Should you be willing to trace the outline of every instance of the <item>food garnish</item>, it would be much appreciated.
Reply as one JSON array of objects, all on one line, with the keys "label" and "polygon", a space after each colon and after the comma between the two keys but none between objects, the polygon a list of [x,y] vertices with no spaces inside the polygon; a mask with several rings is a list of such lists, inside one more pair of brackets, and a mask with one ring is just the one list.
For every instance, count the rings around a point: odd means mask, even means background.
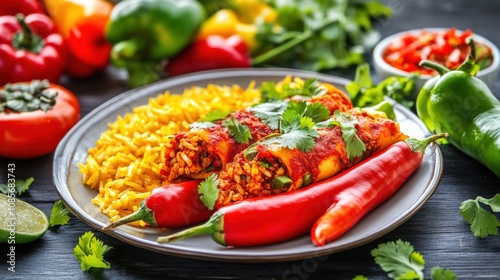
[{"label": "food garnish", "polygon": [[500,226],[500,222],[498,218],[493,214],[489,212],[481,206],[481,203],[485,205],[489,206],[492,211],[497,213],[500,212],[500,194],[497,194],[493,197],[488,199],[481,196],[476,197],[476,199],[470,199],[465,201],[461,203],[459,212],[465,221],[470,224],[470,228],[475,237],[484,238],[488,236],[494,236],[498,235],[498,229]]},{"label": "food garnish", "polygon": [[61,200],[57,200],[54,204],[52,208],[49,220],[49,224],[50,228],[54,228],[58,226],[66,225],[69,221],[70,220],[69,211]]},{"label": "food garnish", "polygon": [[95,234],[90,231],[86,231],[83,235],[79,237],[78,242],[74,249],[74,255],[80,264],[83,271],[86,271],[92,268],[99,268],[110,269],[110,264],[104,259],[104,255],[113,248],[107,245],[93,235]]}]

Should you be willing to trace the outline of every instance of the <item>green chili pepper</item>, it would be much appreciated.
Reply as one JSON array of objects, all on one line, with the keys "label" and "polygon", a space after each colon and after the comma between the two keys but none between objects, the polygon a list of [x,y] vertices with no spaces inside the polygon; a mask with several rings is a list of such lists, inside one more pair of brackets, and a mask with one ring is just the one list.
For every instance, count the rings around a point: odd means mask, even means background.
[{"label": "green chili pepper", "polygon": [[474,76],[479,69],[475,63],[475,48],[473,40],[469,37],[468,42],[471,49],[468,59],[456,70],[452,71],[438,64],[428,61],[422,61],[420,65],[437,70],[439,74],[426,82],[417,97],[416,106],[418,115],[432,133],[438,133],[445,132],[449,133],[448,141],[460,150],[479,161],[490,169],[500,178],[500,102],[492,93],[486,84]]},{"label": "green chili pepper", "polygon": [[158,66],[161,61],[177,54],[191,42],[205,17],[205,10],[197,1],[191,0],[178,1],[172,0],[125,0],[114,6],[105,33],[107,40],[112,43],[111,60],[116,67],[127,68],[129,75],[129,83],[133,88],[159,79],[158,72]]}]

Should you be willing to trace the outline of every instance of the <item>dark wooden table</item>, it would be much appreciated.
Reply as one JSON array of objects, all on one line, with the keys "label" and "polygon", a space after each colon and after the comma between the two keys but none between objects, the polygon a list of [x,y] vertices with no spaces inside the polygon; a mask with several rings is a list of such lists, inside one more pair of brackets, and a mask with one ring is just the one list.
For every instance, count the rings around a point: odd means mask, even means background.
[{"label": "dark wooden table", "polygon": [[[481,239],[474,238],[467,225],[457,213],[461,202],[479,195],[490,197],[499,192],[500,180],[490,171],[451,146],[441,146],[445,166],[439,188],[418,213],[397,229],[372,242],[357,248],[330,255],[326,258],[264,264],[242,264],[195,260],[169,256],[134,247],[93,229],[73,215],[68,225],[56,231],[49,231],[39,240],[30,244],[16,246],[16,273],[11,273],[7,270],[8,246],[1,244],[0,249],[0,279],[154,279],[158,278],[173,279],[231,279],[236,278],[263,279],[351,279],[356,275],[364,275],[372,279],[387,279],[386,275],[373,260],[370,251],[381,243],[400,239],[410,242],[426,259],[425,275],[428,280],[431,267],[439,266],[453,270],[460,279],[500,279],[500,236]],[[475,32],[488,38],[500,47],[500,17],[500,2],[496,0],[448,0],[444,1],[424,0],[390,0],[386,2],[395,10],[393,18],[378,23],[383,36],[410,29],[425,27],[455,27],[462,29],[470,28]],[[58,199],[52,180],[52,166],[53,154],[34,159],[22,160],[0,159],[0,182],[5,182],[7,163],[16,163],[15,174],[17,178],[35,177],[35,181],[28,193],[19,198],[31,203],[49,215],[53,203]],[[73,80],[66,77],[61,83],[77,94],[81,103],[83,115],[87,113],[103,102],[127,90],[122,73],[110,69],[88,80]],[[114,248],[105,257],[111,264],[112,269],[84,273],[72,253],[79,236],[89,230],[95,232],[96,236]],[[336,71],[332,74],[353,78],[353,71]],[[500,78],[492,88],[496,96],[500,98]]]}]

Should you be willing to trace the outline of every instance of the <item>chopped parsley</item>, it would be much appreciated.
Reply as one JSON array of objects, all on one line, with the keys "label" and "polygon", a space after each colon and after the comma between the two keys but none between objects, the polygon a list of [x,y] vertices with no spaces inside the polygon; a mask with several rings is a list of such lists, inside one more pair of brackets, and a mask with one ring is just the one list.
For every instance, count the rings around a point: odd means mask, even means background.
[{"label": "chopped parsley", "polygon": [[233,117],[232,117],[228,119],[227,119],[223,122],[223,126],[227,128],[228,128],[230,135],[233,136],[238,143],[243,143],[248,144],[250,139],[252,139],[252,135],[251,134],[248,126],[247,125],[243,125],[239,122]]},{"label": "chopped parsley", "polygon": [[199,184],[198,189],[199,194],[201,194],[200,199],[209,210],[213,210],[219,194],[218,183],[219,185],[218,179],[216,174],[212,174]]}]

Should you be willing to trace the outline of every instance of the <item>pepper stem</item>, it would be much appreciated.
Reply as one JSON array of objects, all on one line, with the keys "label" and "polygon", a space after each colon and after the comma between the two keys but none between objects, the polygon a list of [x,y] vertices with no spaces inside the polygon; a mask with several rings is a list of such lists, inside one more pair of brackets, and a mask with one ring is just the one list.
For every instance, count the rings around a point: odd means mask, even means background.
[{"label": "pepper stem", "polygon": [[470,49],[467,59],[456,69],[465,72],[472,76],[475,76],[480,69],[480,64],[479,66],[476,62],[476,46],[472,36],[470,36],[466,38],[466,42]]},{"label": "pepper stem", "polygon": [[113,222],[102,228],[102,230],[109,230],[118,226],[128,223],[140,220],[142,220],[153,226],[157,226],[157,223],[154,217],[154,215],[151,209],[150,209],[146,206],[145,199],[140,205],[139,209],[135,212],[131,214],[121,218],[114,222]]},{"label": "pepper stem", "polygon": [[438,134],[435,134],[428,137],[424,139],[418,140],[420,139],[410,138],[406,139],[405,141],[408,145],[410,148],[412,152],[417,152],[424,153],[424,152],[426,148],[430,143],[435,141],[438,139],[443,138],[448,136],[448,133],[442,133]]},{"label": "pepper stem", "polygon": [[21,27],[22,30],[14,35],[13,39],[12,44],[16,49],[23,49],[28,50],[35,53],[39,53],[44,46],[44,42],[42,38],[33,33],[32,29],[28,25],[25,20],[24,14],[17,14],[16,17],[18,23]]},{"label": "pepper stem", "polygon": [[207,234],[211,235],[212,239],[216,242],[220,244],[225,246],[224,234],[223,225],[223,220],[224,214],[220,212],[215,212],[212,216],[206,223],[175,233],[171,235],[157,238],[157,243],[167,243],[172,242],[199,235]]},{"label": "pepper stem", "polygon": [[434,70],[438,72],[438,74],[442,76],[443,75],[451,70],[437,63],[433,62],[429,60],[422,60],[419,64],[419,66],[429,68]]}]

